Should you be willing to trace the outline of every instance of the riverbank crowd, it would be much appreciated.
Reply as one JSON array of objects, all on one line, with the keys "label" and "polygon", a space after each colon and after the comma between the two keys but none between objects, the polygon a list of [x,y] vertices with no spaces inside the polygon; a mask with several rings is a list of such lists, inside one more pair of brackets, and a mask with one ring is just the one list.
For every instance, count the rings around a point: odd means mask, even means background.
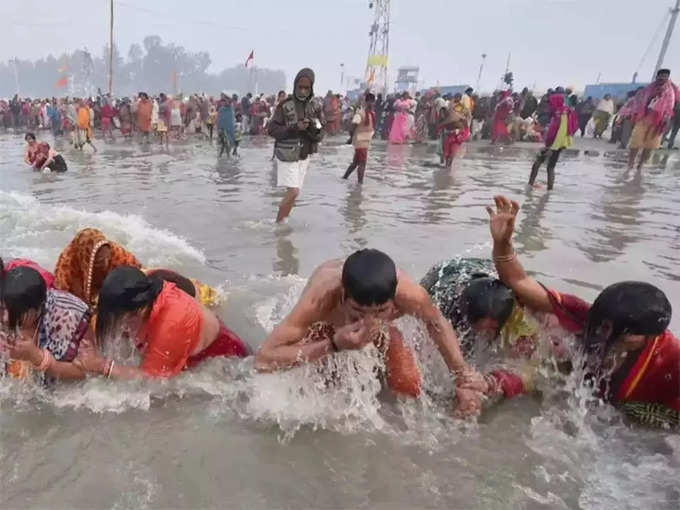
[{"label": "riverbank crowd", "polygon": [[[584,382],[602,399],[617,406],[635,421],[665,427],[680,426],[680,342],[669,330],[672,308],[663,291],[646,282],[618,282],[604,289],[592,303],[541,285],[526,273],[516,256],[512,241],[519,204],[499,195],[487,209],[493,248],[491,260],[457,260],[433,268],[419,284],[398,268],[388,254],[374,249],[361,249],[343,260],[329,260],[316,268],[292,312],[273,329],[254,355],[255,369],[273,373],[372,344],[384,357],[383,379],[389,391],[414,398],[422,393],[422,378],[414,350],[393,321],[406,314],[421,319],[448,369],[455,385],[454,410],[461,416],[477,415],[483,402],[534,392],[536,371],[550,365],[564,371],[582,370]],[[286,189],[276,221],[286,220],[301,189],[309,163],[325,135],[348,131],[356,152],[344,178],[356,170],[362,183],[371,139],[376,135],[394,144],[438,140],[442,164],[450,165],[467,139],[478,137],[500,145],[526,140],[544,143],[531,170],[532,185],[543,162],[548,161],[548,190],[553,186],[556,161],[578,130],[585,136],[592,121],[594,137],[603,137],[609,128],[616,142],[629,146],[631,168],[640,154],[639,170],[667,132],[671,147],[676,136],[679,93],[667,70],[659,70],[656,81],[638,91],[619,107],[607,95],[595,106],[591,99],[579,100],[570,90],[558,87],[538,100],[526,89],[517,95],[506,89],[488,97],[476,97],[471,89],[447,98],[436,91],[383,97],[367,92],[354,103],[329,91],[323,99],[314,97],[314,72],[305,67],[295,77],[292,95],[281,92],[277,97],[229,96],[150,97],[142,91],[135,100],[106,98],[37,101],[15,99],[6,106],[3,121],[18,129],[51,130],[55,136],[69,136],[75,147],[93,146],[93,129],[112,139],[114,127],[125,137],[149,141],[153,133],[161,144],[195,135],[220,140],[220,153],[235,154],[244,133],[273,136],[278,186]],[[35,376],[47,386],[61,379],[82,379],[88,375],[121,379],[174,376],[210,357],[249,357],[251,349],[213,313],[217,292],[208,285],[167,269],[145,267],[136,256],[97,229],[83,228],[59,256],[53,273],[26,259],[13,259],[0,266],[2,315],[0,350],[7,356],[0,368],[13,377]],[[142,357],[140,365],[123,365],[104,355],[111,343],[124,341],[123,332],[132,338]],[[31,134],[27,134],[26,162],[44,169],[58,159]],[[500,360],[514,360],[516,368],[488,369],[471,366],[474,350],[492,347]]]}]

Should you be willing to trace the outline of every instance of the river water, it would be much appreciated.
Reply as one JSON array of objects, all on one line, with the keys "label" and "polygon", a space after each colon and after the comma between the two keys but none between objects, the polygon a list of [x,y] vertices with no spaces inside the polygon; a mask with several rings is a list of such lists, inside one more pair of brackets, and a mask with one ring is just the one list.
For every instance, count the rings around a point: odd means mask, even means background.
[{"label": "river water", "polygon": [[[332,363],[343,376],[335,388],[326,387],[315,369],[307,367],[276,375],[254,375],[251,361],[213,360],[170,381],[114,383],[95,379],[45,392],[22,382],[0,382],[0,508],[276,508],[289,509],[334,508],[559,509],[566,508],[677,509],[680,505],[680,437],[667,432],[629,427],[611,408],[595,405],[587,392],[568,379],[543,388],[543,397],[520,397],[487,410],[477,424],[454,420],[446,394],[451,384],[418,323],[406,317],[400,325],[418,343],[428,392],[417,401],[400,401],[382,393],[371,373],[378,357],[372,352],[344,354]],[[597,142],[598,154],[567,155],[559,165],[555,192],[525,188],[533,147],[490,148],[479,143],[450,171],[434,167],[434,146],[373,146],[365,186],[339,179],[353,152],[341,139],[329,140],[311,166],[300,202],[287,226],[273,225],[278,200],[269,139],[246,139],[240,160],[217,159],[214,147],[196,140],[169,147],[98,142],[100,153],[80,153],[57,141],[71,169],[64,175],[34,174],[22,164],[23,141],[21,135],[0,135],[0,253],[3,257],[24,256],[52,268],[59,253],[80,228],[93,225],[128,247],[146,266],[165,266],[219,286],[225,298],[217,313],[255,349],[292,305],[317,264],[370,245],[388,252],[402,268],[418,279],[436,262],[456,256],[488,257],[490,246],[485,206],[500,192],[522,202],[516,241],[521,260],[546,285],[592,299],[604,285],[624,279],[648,280],[662,288],[674,304],[680,301],[680,218],[677,201],[680,185],[679,159],[662,159],[639,175],[625,172],[624,156]],[[672,325],[680,330],[677,314]]]}]

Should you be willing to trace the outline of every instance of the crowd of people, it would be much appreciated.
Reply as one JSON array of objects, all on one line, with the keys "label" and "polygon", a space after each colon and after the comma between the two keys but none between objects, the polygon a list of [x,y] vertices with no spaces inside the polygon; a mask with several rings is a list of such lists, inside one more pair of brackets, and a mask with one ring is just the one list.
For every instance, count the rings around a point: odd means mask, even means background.
[{"label": "crowd of people", "polygon": [[[417,398],[423,391],[421,369],[412,345],[393,321],[406,314],[423,321],[453,378],[455,411],[461,416],[478,415],[484,402],[494,402],[534,391],[538,373],[555,375],[551,384],[560,384],[560,374],[577,370],[596,396],[622,409],[628,417],[651,426],[672,427],[680,426],[680,341],[667,329],[671,319],[671,305],[661,290],[646,282],[618,282],[604,289],[591,305],[577,297],[549,289],[528,276],[516,256],[512,242],[519,204],[497,195],[494,207],[488,207],[493,248],[491,260],[461,259],[433,267],[420,284],[405,274],[386,253],[373,249],[361,249],[344,260],[330,260],[316,268],[293,310],[275,327],[254,354],[255,369],[260,372],[277,372],[347,351],[373,346],[384,356],[384,367],[375,374],[392,393]],[[212,357],[250,357],[251,349],[210,310],[220,299],[212,287],[167,269],[145,267],[136,256],[95,228],[84,228],[63,250],[52,273],[27,258],[0,262],[0,373],[13,378],[34,378],[38,384],[50,386],[91,376],[117,379],[173,377]],[[138,364],[124,363],[107,354],[136,348],[142,361]],[[492,354],[480,363],[479,351]],[[329,366],[328,383],[336,377]]]},{"label": "crowd of people", "polygon": [[[645,282],[620,282],[606,288],[591,305],[579,298],[548,289],[527,275],[513,251],[512,236],[519,205],[499,195],[490,211],[493,260],[462,261],[474,269],[460,270],[461,260],[434,268],[418,285],[383,252],[364,248],[344,260],[330,260],[315,270],[294,310],[271,332],[254,355],[258,371],[274,372],[372,344],[385,355],[384,382],[394,393],[416,397],[422,392],[421,372],[414,352],[393,321],[404,314],[421,318],[454,379],[456,409],[461,416],[479,413],[482,400],[510,397],[533,390],[532,370],[551,360],[567,370],[581,369],[596,395],[623,408],[629,416],[646,423],[667,426],[680,423],[680,343],[668,330],[672,307],[661,290]],[[314,96],[315,72],[305,67],[296,76],[292,93],[270,98],[222,94],[217,98],[194,95],[186,99],[142,93],[134,101],[109,99],[48,101],[33,116],[32,101],[13,100],[9,109],[12,126],[52,130],[56,136],[69,133],[76,148],[92,143],[93,128],[112,138],[114,126],[126,137],[138,133],[143,140],[156,133],[161,143],[197,133],[212,140],[216,127],[221,153],[236,154],[243,133],[273,136],[278,186],[286,189],[276,220],[285,221],[294,206],[312,158],[326,134],[347,131],[355,154],[343,177],[347,180],[355,170],[362,183],[371,142],[377,135],[395,144],[437,139],[443,164],[448,165],[471,135],[488,136],[493,144],[530,138],[545,143],[533,165],[529,181],[533,185],[542,164],[547,160],[549,189],[553,186],[555,164],[573,136],[593,119],[596,136],[602,136],[614,115],[620,138],[629,137],[631,167],[640,156],[639,169],[670,127],[671,144],[677,132],[677,90],[667,70],[660,70],[654,83],[635,92],[618,111],[607,96],[591,111],[567,89],[556,88],[537,101],[527,89],[518,95],[505,90],[484,99],[468,91],[445,98],[433,89],[413,98],[407,93],[385,99],[366,91],[354,105],[329,92],[322,101]],[[0,371],[14,377],[36,377],[43,385],[97,374],[107,378],[172,377],[210,357],[251,355],[250,348],[212,312],[218,294],[212,287],[167,269],[145,267],[131,252],[94,228],[81,230],[59,256],[53,273],[24,258],[0,264]],[[29,131],[25,161],[37,169],[66,170],[64,158]],[[501,361],[521,359],[527,365],[521,368],[472,367],[472,353],[478,348],[490,348]],[[140,365],[125,365],[108,356],[112,346],[131,340],[142,356]],[[577,346],[568,349],[562,339],[575,334]]]}]

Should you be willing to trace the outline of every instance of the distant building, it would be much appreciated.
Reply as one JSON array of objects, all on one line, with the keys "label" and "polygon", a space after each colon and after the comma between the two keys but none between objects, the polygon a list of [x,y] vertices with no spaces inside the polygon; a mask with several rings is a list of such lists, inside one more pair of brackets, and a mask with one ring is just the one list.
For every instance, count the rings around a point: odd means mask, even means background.
[{"label": "distant building", "polygon": [[602,83],[600,84],[586,85],[584,93],[584,97],[592,97],[596,99],[602,98],[607,94],[611,95],[613,99],[624,99],[629,92],[637,89],[640,87],[646,87],[649,83]]},{"label": "distant building", "polygon": [[419,67],[411,66],[399,67],[397,73],[397,78],[395,82],[395,92],[413,92],[417,89],[418,83]]}]

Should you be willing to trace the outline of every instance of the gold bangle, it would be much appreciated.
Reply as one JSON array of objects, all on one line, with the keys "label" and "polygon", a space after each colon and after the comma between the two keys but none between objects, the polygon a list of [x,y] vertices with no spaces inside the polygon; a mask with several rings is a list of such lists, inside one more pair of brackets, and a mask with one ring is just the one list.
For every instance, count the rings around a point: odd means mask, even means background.
[{"label": "gold bangle", "polygon": [[514,252],[508,255],[494,256],[493,257],[493,261],[496,262],[500,263],[509,262],[515,259],[516,258],[516,254]]}]

